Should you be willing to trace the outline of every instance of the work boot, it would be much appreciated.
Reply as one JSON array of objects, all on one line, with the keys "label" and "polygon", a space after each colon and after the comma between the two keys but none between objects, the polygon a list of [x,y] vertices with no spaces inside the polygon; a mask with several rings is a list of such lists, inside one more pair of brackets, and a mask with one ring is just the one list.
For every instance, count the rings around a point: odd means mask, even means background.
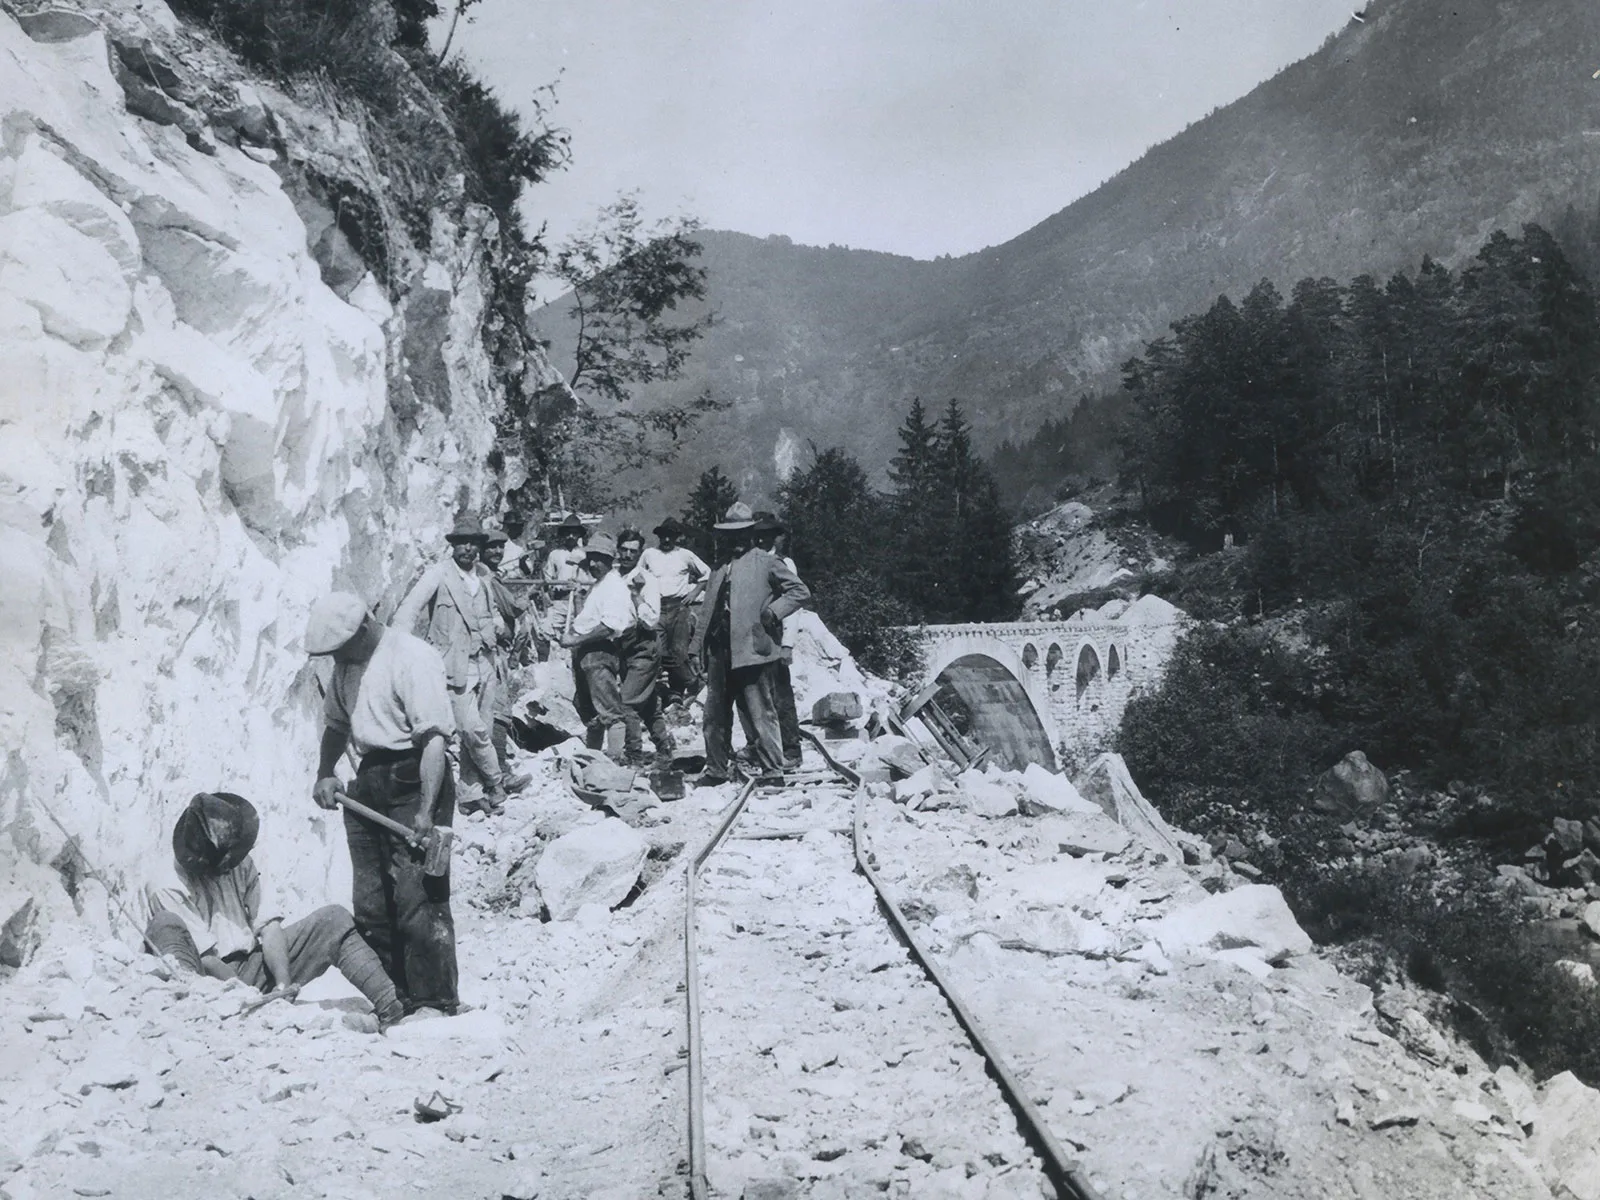
[{"label": "work boot", "polygon": [[532,783],[532,774],[522,773],[515,775],[503,777],[503,788],[506,793],[520,793]]},{"label": "work boot", "polygon": [[487,816],[498,816],[504,812],[507,801],[507,795],[503,786],[496,784],[485,793],[483,800],[483,808]]}]

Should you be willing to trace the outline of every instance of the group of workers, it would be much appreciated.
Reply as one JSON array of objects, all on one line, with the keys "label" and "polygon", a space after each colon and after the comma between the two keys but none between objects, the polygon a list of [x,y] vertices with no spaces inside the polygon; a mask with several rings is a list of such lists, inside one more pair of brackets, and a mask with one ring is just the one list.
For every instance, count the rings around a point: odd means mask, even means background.
[{"label": "group of workers", "polygon": [[[528,562],[515,522],[493,532],[465,517],[448,533],[449,556],[425,571],[386,624],[355,594],[335,591],[312,606],[304,639],[306,652],[334,663],[323,701],[324,728],[313,801],[326,810],[351,800],[412,831],[404,837],[346,806],[343,817],[352,865],[352,911],[330,905],[291,925],[262,912],[259,876],[251,858],[259,823],[250,801],[230,793],[200,793],[187,806],[172,832],[176,880],[147,889],[149,947],[193,972],[241,979],[271,996],[293,997],[302,985],[335,966],[372,1002],[380,1030],[412,1014],[454,1014],[460,1007],[448,870],[429,875],[419,850],[437,827],[450,827],[459,804],[448,748],[456,743],[462,810],[494,814],[527,778],[508,776],[504,737],[511,720],[511,660],[522,636],[571,650],[575,701],[589,745],[625,762],[641,762],[643,734],[649,732],[659,761],[674,752],[663,711],[703,693],[705,764],[698,783],[723,784],[746,772],[767,781],[800,764],[800,734],[788,664],[785,620],[808,604],[811,594],[779,547],[783,523],[737,502],[717,524],[712,566],[682,542],[693,532],[671,517],[655,528],[655,549],[634,528],[592,533],[576,515],[563,521],[540,573],[541,606],[501,572],[502,565]],[[746,733],[743,760],[733,756],[733,711]],[[335,773],[348,753],[357,768],[348,786]]]}]

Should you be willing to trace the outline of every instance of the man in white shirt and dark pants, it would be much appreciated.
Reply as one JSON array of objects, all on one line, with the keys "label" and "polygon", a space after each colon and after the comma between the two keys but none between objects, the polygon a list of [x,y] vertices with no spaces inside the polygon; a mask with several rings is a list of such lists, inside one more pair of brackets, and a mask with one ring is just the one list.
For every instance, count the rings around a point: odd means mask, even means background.
[{"label": "man in white shirt and dark pants", "polygon": [[660,768],[670,767],[674,744],[662,713],[660,676],[662,668],[662,605],[657,579],[640,565],[645,542],[638,530],[624,528],[618,535],[618,567],[634,600],[635,626],[622,640],[622,668],[621,697],[626,713],[624,753],[630,765],[644,765],[643,732],[649,730]]},{"label": "man in white shirt and dark pants", "polygon": [[639,567],[655,579],[661,602],[662,654],[666,672],[667,692],[663,704],[685,701],[698,693],[702,683],[695,659],[689,652],[696,602],[703,593],[712,570],[693,551],[680,543],[689,530],[675,518],[669,517],[653,530],[660,547],[643,550]]},{"label": "man in white shirt and dark pants", "polygon": [[622,657],[621,639],[633,629],[636,619],[633,595],[615,566],[617,553],[613,536],[599,532],[590,539],[586,549],[586,568],[595,581],[562,644],[572,649],[575,706],[586,727],[586,746],[602,750],[619,762],[624,756],[626,713],[621,697]]}]

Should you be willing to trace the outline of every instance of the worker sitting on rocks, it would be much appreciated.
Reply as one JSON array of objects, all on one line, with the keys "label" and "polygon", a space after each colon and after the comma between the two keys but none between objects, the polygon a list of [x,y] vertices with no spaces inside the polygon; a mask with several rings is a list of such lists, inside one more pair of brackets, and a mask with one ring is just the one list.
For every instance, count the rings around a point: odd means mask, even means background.
[{"label": "worker sitting on rocks", "polygon": [[231,793],[201,793],[194,796],[175,824],[172,841],[177,882],[147,888],[146,895],[152,914],[145,936],[151,946],[186,970],[223,979],[238,978],[264,992],[292,1000],[300,988],[334,966],[373,1004],[381,1030],[405,1015],[394,985],[377,955],[358,933],[351,913],[338,905],[325,906],[286,927],[277,915],[262,915],[259,873],[250,855],[259,831],[258,813],[246,799]]},{"label": "worker sitting on rocks", "polygon": [[616,543],[609,534],[599,533],[590,538],[586,553],[587,571],[596,579],[562,644],[572,649],[575,707],[586,728],[586,745],[591,749],[602,749],[618,762],[623,758],[626,715],[621,696],[622,638],[631,631],[635,622],[634,600],[625,581],[616,569]]},{"label": "worker sitting on rocks", "polygon": [[758,778],[781,777],[784,757],[772,677],[772,664],[781,659],[782,621],[810,601],[810,590],[782,560],[758,548],[752,540],[753,514],[744,503],[735,503],[714,529],[727,536],[729,560],[712,571],[702,625],[696,629],[691,649],[705,664],[706,690],[703,724],[707,758],[701,784],[716,784],[732,780],[732,710],[737,703],[744,727],[754,733],[754,745],[748,748]]},{"label": "worker sitting on rocks", "polygon": [[674,746],[662,712],[660,678],[662,666],[662,600],[656,578],[639,563],[644,549],[644,536],[635,529],[623,529],[618,535],[618,570],[627,584],[633,600],[635,621],[633,628],[619,640],[622,663],[621,699],[625,708],[625,759],[630,766],[647,765],[642,744],[644,730],[649,731],[660,768],[670,767]]},{"label": "worker sitting on rocks", "polygon": [[450,556],[427,570],[397,607],[391,625],[410,634],[425,620],[425,639],[443,655],[459,739],[460,811],[496,814],[504,809],[507,788],[502,766],[494,747],[491,733],[499,687],[496,658],[500,620],[489,572],[477,560],[487,537],[478,519],[466,516],[446,535]]},{"label": "worker sitting on rocks", "polygon": [[[444,663],[435,648],[401,629],[385,628],[355,594],[335,592],[313,604],[304,637],[307,654],[332,656],[334,665],[324,703],[324,728],[313,800],[324,809],[336,808],[345,790],[335,771],[348,745],[361,756],[350,796],[426,838],[433,827],[452,825],[455,799],[445,747],[456,729]],[[408,1013],[426,1008],[453,1015],[459,1008],[457,962],[449,874],[429,875],[410,842],[346,809],[344,821],[352,868],[353,912],[358,930],[386,968]]]}]

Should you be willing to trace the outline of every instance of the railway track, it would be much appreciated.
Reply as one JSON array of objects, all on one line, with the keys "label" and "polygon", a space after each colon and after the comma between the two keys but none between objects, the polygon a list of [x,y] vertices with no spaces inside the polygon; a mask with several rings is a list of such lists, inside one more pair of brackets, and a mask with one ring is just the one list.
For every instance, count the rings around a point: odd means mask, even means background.
[{"label": "railway track", "polygon": [[1097,1200],[1096,1192],[1020,1089],[1003,1057],[920,945],[875,870],[862,814],[860,781],[813,739],[822,767],[771,789],[747,783],[722,816],[711,838],[687,861],[685,922],[689,1192],[695,1200],[718,1196],[792,1195],[802,1176],[818,1195],[1045,1197]]}]

